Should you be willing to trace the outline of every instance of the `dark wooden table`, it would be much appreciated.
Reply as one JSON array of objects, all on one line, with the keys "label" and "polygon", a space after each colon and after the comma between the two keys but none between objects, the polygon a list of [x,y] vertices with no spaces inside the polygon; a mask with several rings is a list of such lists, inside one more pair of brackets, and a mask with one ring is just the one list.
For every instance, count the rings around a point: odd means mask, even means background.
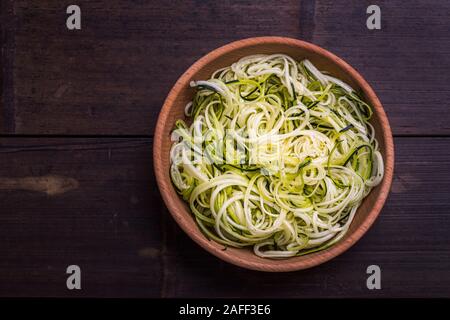
[{"label": "dark wooden table", "polygon": [[[381,8],[382,30],[367,30],[366,23],[368,1],[298,1],[210,1],[78,0],[74,1],[38,0],[2,0],[1,5],[2,57],[0,123],[0,296],[167,297],[450,297],[450,1],[375,1]],[[388,113],[395,138],[396,164],[392,192],[378,220],[365,237],[346,253],[319,267],[294,273],[268,274],[241,269],[220,261],[193,243],[172,220],[159,195],[152,167],[152,138],[157,116],[166,95],[180,74],[205,53],[230,41],[260,35],[281,35],[313,42],[339,55],[356,68],[373,86]],[[66,28],[66,6],[74,3],[82,8],[82,30],[70,31]],[[382,290],[366,289],[366,267],[372,264],[380,265],[382,272]],[[66,268],[74,263],[82,269],[82,290],[66,289]]]}]

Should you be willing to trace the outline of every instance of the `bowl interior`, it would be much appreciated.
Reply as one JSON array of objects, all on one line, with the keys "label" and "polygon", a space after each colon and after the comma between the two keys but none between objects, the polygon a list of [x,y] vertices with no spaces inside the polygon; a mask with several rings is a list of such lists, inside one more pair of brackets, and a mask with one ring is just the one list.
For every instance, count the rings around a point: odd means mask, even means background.
[{"label": "bowl interior", "polygon": [[[311,44],[293,39],[273,37],[247,39],[235,42],[215,50],[198,61],[183,74],[169,93],[158,120],[154,144],[154,164],[159,187],[164,200],[174,218],[184,231],[195,241],[207,250],[224,260],[240,266],[252,269],[266,271],[288,271],[304,269],[324,262],[338,255],[347,249],[364,234],[376,218],[386,199],[392,179],[393,159],[393,146],[391,132],[386,116],[380,103],[374,92],[362,77],[352,68],[339,58],[325,50]],[[371,191],[358,210],[348,232],[342,240],[330,248],[326,250],[303,256],[279,260],[266,259],[256,256],[251,249],[238,249],[228,247],[225,251],[223,245],[210,241],[201,233],[194,220],[186,203],[179,197],[171,183],[169,173],[170,164],[169,155],[171,145],[170,134],[177,119],[185,119],[184,110],[185,105],[193,98],[194,90],[189,85],[190,80],[197,80],[208,79],[215,70],[228,66],[242,57],[254,54],[271,54],[274,53],[284,53],[297,60],[308,59],[322,71],[327,71],[332,75],[346,82],[356,89],[360,89],[368,102],[373,106],[374,114],[370,122],[374,126],[385,165],[385,176],[382,183]]]}]

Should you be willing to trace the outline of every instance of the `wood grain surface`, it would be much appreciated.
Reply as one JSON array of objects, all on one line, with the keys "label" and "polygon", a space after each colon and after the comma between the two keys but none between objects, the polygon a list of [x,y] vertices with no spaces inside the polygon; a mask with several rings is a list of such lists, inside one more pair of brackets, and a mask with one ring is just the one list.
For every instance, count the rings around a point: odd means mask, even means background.
[{"label": "wood grain surface", "polygon": [[3,132],[23,134],[127,134],[152,135],[159,110],[169,90],[179,76],[196,60],[213,49],[234,40],[255,36],[280,35],[310,41],[337,54],[358,70],[375,89],[387,111],[395,134],[441,135],[450,133],[450,114],[441,110],[450,99],[450,30],[448,20],[450,5],[447,1],[408,1],[407,5],[402,1],[378,1],[382,8],[382,30],[368,30],[365,25],[367,1],[301,1],[297,0],[263,1],[155,1],[101,0],[77,1],[82,11],[82,31],[69,31],[65,26],[67,1],[19,0],[3,0],[2,21],[4,25],[3,51],[5,60],[2,65],[6,78]]},{"label": "wood grain surface", "polygon": [[[331,261],[310,270],[284,274],[268,274],[245,270],[223,262],[205,251],[186,236],[173,221],[162,202],[153,175],[151,151],[152,138],[147,139],[49,138],[44,140],[35,138],[14,138],[0,139],[2,164],[0,168],[0,177],[29,177],[55,175],[75,179],[79,184],[79,188],[54,196],[32,191],[1,191],[0,240],[1,245],[0,274],[0,295],[67,296],[185,297],[198,296],[245,297],[321,297],[344,296],[356,297],[391,296],[448,296],[450,292],[450,241],[448,209],[450,205],[449,191],[450,138],[417,138],[401,137],[395,139],[397,156],[394,181],[388,202],[372,228],[352,249]],[[79,264],[83,271],[82,292],[78,293],[65,289],[65,268],[71,264]],[[366,287],[366,267],[377,263],[382,269],[382,291],[369,291]],[[440,179],[436,179],[436,173],[441,173]]]},{"label": "wood grain surface", "polygon": [[[450,297],[450,196],[450,115],[449,110],[450,48],[449,1],[376,1],[382,12],[382,29],[369,31],[365,26],[367,1],[296,0],[270,1],[148,1],[92,0],[88,1],[1,0],[2,55],[1,60],[0,147],[0,296],[190,297]],[[193,62],[212,49],[234,40],[260,35],[278,35],[302,39],[320,45],[345,59],[369,81],[385,107],[395,136],[396,162],[394,182],[389,199],[371,230],[350,250],[332,261],[313,269],[287,274],[265,274],[241,269],[220,261],[193,243],[173,221],[162,202],[153,176],[152,159],[152,137],[157,115],[168,92],[176,80]],[[65,7],[73,3],[80,5],[82,12],[82,31],[67,31]],[[71,263],[82,267],[82,291],[67,291],[65,269]],[[366,267],[375,263],[382,268],[382,290],[369,291],[366,287]]]}]

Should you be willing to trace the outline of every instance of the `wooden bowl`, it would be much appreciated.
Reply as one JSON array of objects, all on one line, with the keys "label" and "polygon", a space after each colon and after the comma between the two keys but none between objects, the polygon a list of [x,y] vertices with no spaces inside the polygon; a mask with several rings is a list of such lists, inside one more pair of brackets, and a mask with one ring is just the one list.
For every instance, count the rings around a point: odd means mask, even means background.
[{"label": "wooden bowl", "polygon": [[[158,185],[164,201],[173,217],[183,230],[196,242],[205,249],[216,256],[230,263],[249,269],[273,272],[281,272],[298,270],[313,267],[329,260],[344,252],[363,236],[376,219],[386,200],[392,182],[394,161],[393,140],[389,123],[380,101],[372,89],[359,73],[341,59],[328,51],[317,46],[303,41],[288,38],[276,37],[258,37],[238,41],[228,44],[209,53],[193,64],[177,81],[166,99],[158,118],[154,140],[154,166]],[[382,183],[372,190],[360,206],[350,227],[345,237],[329,249],[303,256],[279,260],[266,259],[256,256],[251,249],[240,249],[228,247],[225,251],[223,245],[207,239],[198,228],[186,203],[180,198],[171,182],[169,171],[170,166],[169,153],[172,143],[170,139],[171,132],[177,119],[184,118],[184,107],[193,97],[195,90],[189,87],[190,80],[197,80],[208,79],[215,70],[228,66],[242,57],[254,54],[271,54],[274,53],[284,53],[298,60],[307,58],[321,70],[328,71],[334,76],[345,81],[354,88],[360,88],[364,94],[366,99],[374,107],[374,113],[371,122],[375,129],[377,138],[385,164],[385,174]]]}]

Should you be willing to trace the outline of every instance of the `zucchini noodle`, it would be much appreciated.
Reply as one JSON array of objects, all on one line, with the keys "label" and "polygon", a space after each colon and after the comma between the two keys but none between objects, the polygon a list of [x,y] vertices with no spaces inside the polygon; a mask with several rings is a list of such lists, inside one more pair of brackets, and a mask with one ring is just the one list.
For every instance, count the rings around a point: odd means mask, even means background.
[{"label": "zucchini noodle", "polygon": [[325,249],[339,241],[346,233],[363,199],[383,178],[383,161],[373,127],[369,122],[372,114],[371,108],[355,90],[341,80],[320,71],[307,59],[299,62],[284,54],[246,56],[230,66],[216,71],[208,80],[192,81],[190,85],[196,90],[193,100],[186,105],[185,112],[190,125],[181,119],[177,121],[172,135],[171,162],[170,174],[174,185],[179,193],[188,204],[199,227],[207,237],[226,246],[241,247],[252,246],[256,255],[268,258],[284,258],[302,255]]}]

